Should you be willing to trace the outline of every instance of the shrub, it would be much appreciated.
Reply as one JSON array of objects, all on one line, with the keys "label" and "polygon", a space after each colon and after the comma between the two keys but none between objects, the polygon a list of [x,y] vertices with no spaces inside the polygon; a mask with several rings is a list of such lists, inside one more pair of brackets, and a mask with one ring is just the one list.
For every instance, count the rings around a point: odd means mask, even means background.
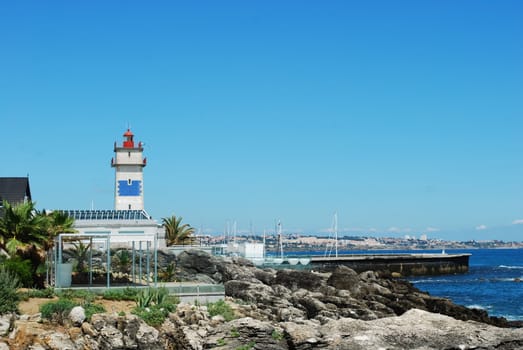
[{"label": "shrub", "polygon": [[124,289],[109,289],[104,292],[102,297],[107,300],[131,300],[135,301],[139,293],[139,289],[135,289],[127,287]]},{"label": "shrub", "polygon": [[54,289],[51,287],[47,287],[49,288],[41,289],[31,289],[24,292],[19,293],[19,298],[22,300],[27,300],[30,298],[53,298],[55,295]]},{"label": "shrub", "polygon": [[146,322],[149,326],[158,327],[163,323],[166,318],[168,314],[167,310],[157,305],[153,305],[153,306],[145,308],[138,307],[133,309],[132,313],[136,315]]},{"label": "shrub", "polygon": [[164,282],[170,282],[175,281],[176,273],[176,267],[174,262],[169,264],[159,272],[159,276],[161,281]]},{"label": "shrub", "polygon": [[234,319],[235,319],[234,311],[232,309],[229,304],[222,300],[212,303],[208,303],[207,306],[208,311],[210,316],[213,317],[211,316],[221,315],[226,321],[230,321]]},{"label": "shrub", "polygon": [[137,306],[131,312],[144,320],[148,325],[156,327],[161,325],[170,312],[173,312],[176,308],[176,304],[180,301],[177,297],[168,295],[170,294],[166,288],[162,287],[157,289],[153,288],[144,289],[137,295],[136,302]]},{"label": "shrub", "polygon": [[231,334],[230,334],[232,338],[237,338],[241,335],[240,334],[236,328],[231,329],[231,333],[230,331]]},{"label": "shrub", "polygon": [[130,252],[127,250],[120,250],[114,254],[112,262],[115,267],[116,270],[120,272],[125,273],[129,272],[129,268],[131,264],[132,257]]},{"label": "shrub", "polygon": [[0,315],[3,314],[13,312],[17,312],[18,308],[19,298],[17,294],[17,290],[20,284],[18,278],[15,274],[1,266],[0,269]]},{"label": "shrub", "polygon": [[68,299],[61,298],[55,301],[51,301],[41,305],[40,310],[42,318],[47,319],[53,322],[56,322],[60,324],[64,324],[64,321],[73,307],[77,305],[72,300]]},{"label": "shrub", "polygon": [[17,277],[23,287],[29,288],[33,286],[33,274],[32,272],[33,268],[30,260],[24,260],[19,257],[12,257],[2,262],[6,270],[11,272]]},{"label": "shrub", "polygon": [[247,344],[237,347],[235,350],[249,350],[253,348],[256,344],[256,342],[252,341]]},{"label": "shrub", "polygon": [[88,302],[83,305],[85,312],[87,322],[88,321],[90,321],[93,314],[102,313],[106,312],[106,310],[104,306],[100,304],[97,304]]},{"label": "shrub", "polygon": [[82,290],[65,289],[56,294],[60,297],[60,298],[73,300],[71,299],[82,299],[88,302],[93,302],[96,298],[96,294],[90,291]]},{"label": "shrub", "polygon": [[284,336],[285,335],[281,332],[275,329],[274,329],[271,335],[273,339],[278,341],[283,340]]}]

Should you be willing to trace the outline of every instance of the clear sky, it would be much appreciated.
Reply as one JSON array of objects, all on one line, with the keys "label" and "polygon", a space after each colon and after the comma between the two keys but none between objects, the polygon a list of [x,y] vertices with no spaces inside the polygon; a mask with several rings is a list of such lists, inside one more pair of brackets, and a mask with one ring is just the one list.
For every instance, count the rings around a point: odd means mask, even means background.
[{"label": "clear sky", "polygon": [[33,198],[40,209],[113,209],[114,169],[110,167],[114,141],[120,142],[128,125],[144,144],[148,163],[144,174],[145,208],[155,219],[178,214],[188,223],[207,232],[223,232],[226,222],[236,221],[239,231],[273,229],[275,219],[280,219],[286,232],[316,233],[330,228],[334,211],[338,213],[340,233],[395,236],[427,234],[431,238],[523,240],[523,1],[270,1],[21,1],[0,1],[0,124],[3,146],[0,176],[29,176]]}]

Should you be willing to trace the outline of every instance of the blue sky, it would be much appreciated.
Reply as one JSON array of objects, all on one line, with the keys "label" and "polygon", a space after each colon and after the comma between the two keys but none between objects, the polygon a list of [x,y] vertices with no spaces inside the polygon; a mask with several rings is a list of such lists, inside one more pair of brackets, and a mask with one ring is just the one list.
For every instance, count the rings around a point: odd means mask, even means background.
[{"label": "blue sky", "polygon": [[399,236],[425,233],[431,238],[523,240],[523,20],[522,1],[154,1],[21,1],[0,3],[0,122],[4,147],[0,176],[30,176],[31,190],[38,207],[48,209],[113,208],[114,169],[110,167],[114,141],[120,142],[128,124],[144,146],[148,160],[144,185],[146,210],[157,219],[175,214],[204,231],[222,232],[227,222],[236,221],[240,231],[271,229],[279,217],[287,232],[315,233],[330,228],[333,212],[338,211],[340,231],[350,234]]}]

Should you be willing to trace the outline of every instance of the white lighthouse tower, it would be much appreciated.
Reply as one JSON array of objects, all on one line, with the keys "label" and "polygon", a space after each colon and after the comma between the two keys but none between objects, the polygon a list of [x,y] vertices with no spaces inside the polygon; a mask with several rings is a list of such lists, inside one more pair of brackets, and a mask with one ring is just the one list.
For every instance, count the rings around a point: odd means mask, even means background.
[{"label": "white lighthouse tower", "polygon": [[111,162],[111,166],[115,168],[115,210],[144,210],[143,178],[143,169],[146,165],[146,158],[143,158],[143,146],[140,141],[135,148],[134,136],[129,128],[123,135],[125,139],[120,147],[115,141],[114,148],[115,156]]}]

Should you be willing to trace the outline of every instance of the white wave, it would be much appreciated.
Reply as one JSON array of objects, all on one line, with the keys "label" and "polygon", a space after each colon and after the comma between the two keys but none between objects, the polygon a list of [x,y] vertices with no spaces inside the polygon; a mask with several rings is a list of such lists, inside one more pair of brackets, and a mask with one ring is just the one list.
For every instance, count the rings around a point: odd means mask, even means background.
[{"label": "white wave", "polygon": [[523,266],[518,266],[504,265],[500,265],[497,267],[501,268],[512,269],[523,269]]},{"label": "white wave", "polygon": [[411,280],[410,282],[414,284],[431,283],[446,283],[451,282],[451,280],[445,279],[421,279],[419,280]]},{"label": "white wave", "polygon": [[472,305],[467,305],[467,308],[474,309],[484,310],[488,310],[492,308],[492,306],[485,306],[477,304],[470,304]]}]

